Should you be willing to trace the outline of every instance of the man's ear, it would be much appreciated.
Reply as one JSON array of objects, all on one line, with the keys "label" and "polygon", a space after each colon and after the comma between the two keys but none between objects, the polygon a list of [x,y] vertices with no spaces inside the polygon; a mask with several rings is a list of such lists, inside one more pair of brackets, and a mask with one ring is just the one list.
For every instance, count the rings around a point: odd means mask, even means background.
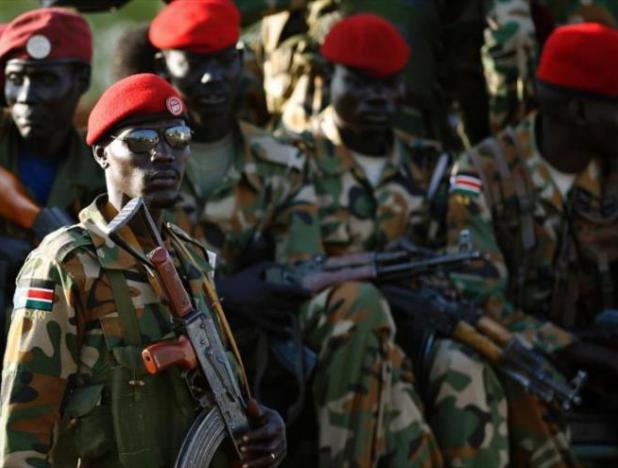
[{"label": "man's ear", "polygon": [[154,65],[156,74],[157,74],[169,82],[171,77],[168,70],[165,56],[163,51],[159,51],[155,54],[154,61]]},{"label": "man's ear", "polygon": [[91,80],[91,65],[79,65],[76,69],[75,73],[75,77],[78,89],[80,95],[86,93],[90,86]]},{"label": "man's ear", "polygon": [[108,166],[107,155],[105,146],[99,144],[95,144],[92,148],[93,155],[95,160],[104,171]]}]

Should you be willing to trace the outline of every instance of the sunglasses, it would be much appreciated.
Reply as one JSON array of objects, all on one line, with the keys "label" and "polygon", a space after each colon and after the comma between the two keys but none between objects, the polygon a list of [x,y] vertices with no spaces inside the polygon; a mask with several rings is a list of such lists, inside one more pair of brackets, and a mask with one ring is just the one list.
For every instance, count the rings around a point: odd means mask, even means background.
[{"label": "sunglasses", "polygon": [[169,146],[175,149],[183,149],[187,147],[191,141],[192,137],[192,132],[190,128],[184,125],[179,125],[160,130],[148,129],[135,129],[122,136],[111,136],[112,139],[123,141],[133,153],[148,153],[155,149],[160,140],[161,134]]}]

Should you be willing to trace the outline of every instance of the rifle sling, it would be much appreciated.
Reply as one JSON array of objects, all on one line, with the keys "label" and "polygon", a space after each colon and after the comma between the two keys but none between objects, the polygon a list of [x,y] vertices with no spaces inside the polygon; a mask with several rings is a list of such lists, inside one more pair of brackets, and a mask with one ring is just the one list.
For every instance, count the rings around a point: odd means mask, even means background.
[{"label": "rifle sling", "polygon": [[127,345],[139,347],[142,344],[140,331],[135,308],[131,299],[131,294],[125,278],[123,272],[119,270],[105,270],[110,282],[113,294],[117,306],[117,310],[123,333],[123,338]]}]

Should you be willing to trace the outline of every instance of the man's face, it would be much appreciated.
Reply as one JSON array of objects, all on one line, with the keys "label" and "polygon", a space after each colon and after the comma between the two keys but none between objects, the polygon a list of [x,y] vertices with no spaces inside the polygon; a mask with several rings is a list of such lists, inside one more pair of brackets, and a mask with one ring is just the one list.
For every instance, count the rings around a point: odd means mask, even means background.
[{"label": "man's face", "polygon": [[[110,197],[116,196],[120,199],[143,197],[147,206],[152,209],[169,209],[176,201],[187,161],[190,155],[190,132],[183,119],[166,119],[124,126],[113,133],[106,143],[94,147],[96,161],[105,169],[107,186]],[[158,140],[152,148],[144,151],[139,148],[147,138]],[[189,138],[179,138],[188,134]]]},{"label": "man's face", "polygon": [[242,53],[235,47],[230,47],[219,52],[206,54],[199,54],[181,50],[166,50],[163,54],[166,72],[170,81],[182,94],[192,117],[198,124],[213,118],[229,115],[232,111],[242,70]]},{"label": "man's face", "polygon": [[614,158],[618,158],[618,101],[604,100],[588,99],[584,101],[587,128],[586,133],[591,145],[602,157]]},{"label": "man's face", "polygon": [[38,63],[26,60],[13,59],[8,61],[5,67],[5,98],[13,119],[20,134],[26,140],[48,139],[53,135],[66,132],[71,127],[74,114],[81,95],[85,90],[77,78],[73,64],[48,62]]},{"label": "man's face", "polygon": [[372,78],[368,77],[357,70],[336,64],[330,87],[330,95],[331,101],[338,118],[338,125],[357,131],[378,131],[390,128],[393,117],[396,112],[404,91],[403,81],[400,74],[394,75],[384,78]]}]

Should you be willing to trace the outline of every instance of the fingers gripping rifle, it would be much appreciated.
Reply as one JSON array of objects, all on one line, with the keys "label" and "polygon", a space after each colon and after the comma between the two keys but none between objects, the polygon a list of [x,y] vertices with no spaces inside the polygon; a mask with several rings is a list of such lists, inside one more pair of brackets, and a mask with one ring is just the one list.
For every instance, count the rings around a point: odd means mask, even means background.
[{"label": "fingers gripping rifle", "polygon": [[74,220],[63,210],[57,207],[40,207],[28,194],[26,189],[16,176],[5,168],[0,165],[0,218],[4,219],[24,229],[30,230],[34,233],[35,237],[39,240],[49,233],[63,226],[73,224]]},{"label": "fingers gripping rifle", "polygon": [[564,383],[553,376],[545,356],[532,348],[497,322],[484,315],[483,310],[469,302],[449,299],[435,290],[426,287],[416,290],[395,285],[386,285],[382,289],[389,302],[404,305],[400,308],[412,315],[419,325],[428,328],[462,343],[473,349],[486,359],[500,372],[519,383],[527,391],[547,403],[556,403],[566,410],[581,403],[580,390],[586,379],[586,373],[580,370],[571,383]]},{"label": "fingers gripping rifle", "polygon": [[[177,341],[164,341],[152,344],[143,350],[142,355],[147,372],[156,374],[172,366],[178,365],[190,371],[198,370],[190,374],[206,381],[209,393],[201,393],[198,399],[204,409],[190,428],[181,447],[175,466],[179,468],[208,466],[220,444],[226,439],[232,443],[240,460],[241,454],[234,436],[249,429],[248,416],[259,417],[259,409],[256,402],[252,400],[245,380],[245,388],[250,402],[246,404],[216,326],[211,316],[194,308],[156,226],[141,198],[136,198],[127,203],[106,229],[111,236],[140,212],[158,246],[142,259],[154,268],[173,315],[184,331]],[[224,317],[219,315],[222,325],[240,363],[240,358]],[[190,379],[190,387],[201,386],[198,379]],[[208,294],[214,296],[214,290]],[[209,298],[216,301],[216,297]],[[126,247],[134,253],[133,249]]]}]

